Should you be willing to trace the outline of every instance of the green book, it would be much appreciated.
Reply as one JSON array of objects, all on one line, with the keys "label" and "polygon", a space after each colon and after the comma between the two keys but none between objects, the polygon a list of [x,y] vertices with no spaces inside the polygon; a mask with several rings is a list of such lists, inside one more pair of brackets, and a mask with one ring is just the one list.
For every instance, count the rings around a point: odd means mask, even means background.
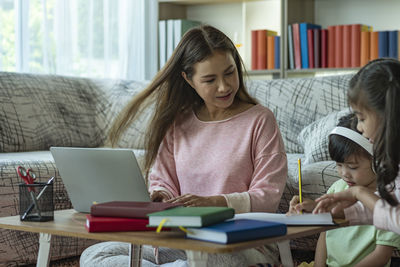
[{"label": "green book", "polygon": [[181,226],[186,227],[201,227],[221,222],[234,217],[234,209],[226,207],[177,207],[166,210],[147,214],[149,218],[149,226],[157,227],[165,219],[163,226],[170,227],[177,227]]}]

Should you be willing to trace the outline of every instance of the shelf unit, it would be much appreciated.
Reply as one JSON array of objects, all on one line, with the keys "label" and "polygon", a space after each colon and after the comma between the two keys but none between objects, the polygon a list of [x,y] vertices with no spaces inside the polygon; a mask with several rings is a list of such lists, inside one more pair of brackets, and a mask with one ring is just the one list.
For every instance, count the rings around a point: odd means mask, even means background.
[{"label": "shelf unit", "polygon": [[[267,75],[271,78],[281,78],[302,76],[329,75],[356,72],[359,68],[307,69],[298,69],[294,70],[288,69],[287,29],[289,24],[300,22],[307,22],[319,24],[324,28],[330,25],[360,23],[370,25],[376,30],[400,29],[400,22],[397,18],[397,12],[400,8],[400,1],[390,0],[373,1],[357,0],[337,0],[333,1],[321,0],[159,0],[159,19],[194,19],[215,26],[223,31],[235,42],[239,41],[243,46],[239,50],[251,79]],[[251,30],[265,28],[277,31],[281,37],[280,58],[281,66],[279,70],[251,70],[250,66],[251,50]]]}]

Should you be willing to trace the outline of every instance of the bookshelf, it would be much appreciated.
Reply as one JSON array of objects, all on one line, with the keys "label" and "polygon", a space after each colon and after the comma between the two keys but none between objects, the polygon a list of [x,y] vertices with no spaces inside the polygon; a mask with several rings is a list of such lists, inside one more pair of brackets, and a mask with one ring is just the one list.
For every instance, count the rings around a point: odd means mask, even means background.
[{"label": "bookshelf", "polygon": [[[400,29],[400,22],[397,18],[396,10],[400,10],[400,1],[394,0],[383,0],[379,1],[369,0],[337,0],[333,1],[327,0],[159,0],[159,19],[186,19],[197,20],[215,26],[228,35],[234,42],[243,45],[238,49],[243,59],[250,78],[260,79],[330,75],[356,72],[359,68],[338,68],[298,69],[294,70],[288,68],[288,46],[287,29],[289,24],[301,22],[308,22],[321,25],[323,29],[330,25],[360,23],[373,26],[374,31],[396,29]],[[263,28],[277,31],[281,37],[280,48],[280,69],[270,70],[251,70],[251,30]]]}]

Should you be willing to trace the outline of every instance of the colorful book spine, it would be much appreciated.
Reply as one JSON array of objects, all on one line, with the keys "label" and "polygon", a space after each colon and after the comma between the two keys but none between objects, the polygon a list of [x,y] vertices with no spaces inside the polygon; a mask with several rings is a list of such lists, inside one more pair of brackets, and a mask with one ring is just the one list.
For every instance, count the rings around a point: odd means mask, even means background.
[{"label": "colorful book spine", "polygon": [[280,36],[275,36],[274,42],[275,40],[274,53],[274,68],[276,69],[280,69]]},{"label": "colorful book spine", "polygon": [[350,24],[346,25],[342,25],[343,29],[342,35],[343,33],[342,42],[343,40],[342,46],[343,44],[342,51],[342,67],[346,68],[350,68],[351,66],[351,62],[352,54],[351,56],[352,34],[352,25]]},{"label": "colorful book spine", "polygon": [[288,47],[289,63],[289,67],[290,69],[294,69],[295,68],[294,63],[294,49],[293,40],[292,25],[288,25]]},{"label": "colorful book spine", "polygon": [[335,31],[335,67],[338,68],[342,68],[343,66],[343,25],[337,25]]},{"label": "colorful book spine", "polygon": [[395,31],[389,31],[388,34],[388,40],[389,38],[388,45],[388,55],[389,57],[397,59],[398,57],[398,32],[397,30]]},{"label": "colorful book spine", "polygon": [[252,30],[251,33],[251,68],[252,70],[256,70],[258,65],[257,60],[257,41],[258,43],[257,39],[258,33],[257,35],[257,30]]},{"label": "colorful book spine", "polygon": [[361,32],[360,51],[360,66],[363,66],[369,62],[370,58],[370,39],[371,33],[368,31],[365,31]]},{"label": "colorful book spine", "polygon": [[309,68],[314,68],[314,42],[313,29],[308,29],[307,32],[308,51],[308,60]]},{"label": "colorful book spine", "polygon": [[301,64],[302,68],[309,68],[308,45],[307,29],[312,29],[316,28],[321,29],[321,26],[319,25],[308,23],[300,23],[299,26],[300,26],[299,31],[300,29],[300,36],[301,56]]},{"label": "colorful book spine", "polygon": [[293,23],[295,24],[292,24],[293,35],[294,53],[295,69],[301,69],[302,65],[301,51],[300,44],[300,31],[299,24],[297,23]]},{"label": "colorful book spine", "polygon": [[274,69],[275,65],[275,56],[274,58],[275,50],[275,36],[267,36],[267,69],[271,70]]},{"label": "colorful book spine", "polygon": [[314,68],[320,68],[321,66],[321,29],[313,29],[313,35],[314,41],[313,39],[314,53]]},{"label": "colorful book spine", "polygon": [[322,29],[321,32],[321,67],[324,68],[328,68],[328,30],[326,29]]},{"label": "colorful book spine", "polygon": [[335,56],[335,48],[336,40],[335,42],[336,34],[336,26],[332,25],[333,26],[328,26],[328,67],[330,68],[334,68],[336,67]]},{"label": "colorful book spine", "polygon": [[380,58],[384,57],[388,57],[389,53],[388,52],[388,31],[379,31],[378,34],[378,57]]},{"label": "colorful book spine", "polygon": [[267,67],[267,60],[266,62],[267,54],[267,39],[266,30],[257,30],[257,69],[259,70],[266,69]]},{"label": "colorful book spine", "polygon": [[379,32],[375,31],[377,32],[371,32],[370,39],[370,61],[375,59],[378,58],[378,46]]}]

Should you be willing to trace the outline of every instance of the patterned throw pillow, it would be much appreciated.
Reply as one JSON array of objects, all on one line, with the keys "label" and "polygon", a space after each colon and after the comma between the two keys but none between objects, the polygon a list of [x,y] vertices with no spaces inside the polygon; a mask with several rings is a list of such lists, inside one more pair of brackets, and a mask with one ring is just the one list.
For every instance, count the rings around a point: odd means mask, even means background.
[{"label": "patterned throw pillow", "polygon": [[303,129],[298,136],[298,141],[304,149],[305,157],[305,164],[307,164],[315,162],[331,160],[328,149],[328,135],[337,124],[339,120],[339,118],[349,113],[351,109],[347,108],[346,109],[328,114],[328,115],[320,119],[315,121]]}]

